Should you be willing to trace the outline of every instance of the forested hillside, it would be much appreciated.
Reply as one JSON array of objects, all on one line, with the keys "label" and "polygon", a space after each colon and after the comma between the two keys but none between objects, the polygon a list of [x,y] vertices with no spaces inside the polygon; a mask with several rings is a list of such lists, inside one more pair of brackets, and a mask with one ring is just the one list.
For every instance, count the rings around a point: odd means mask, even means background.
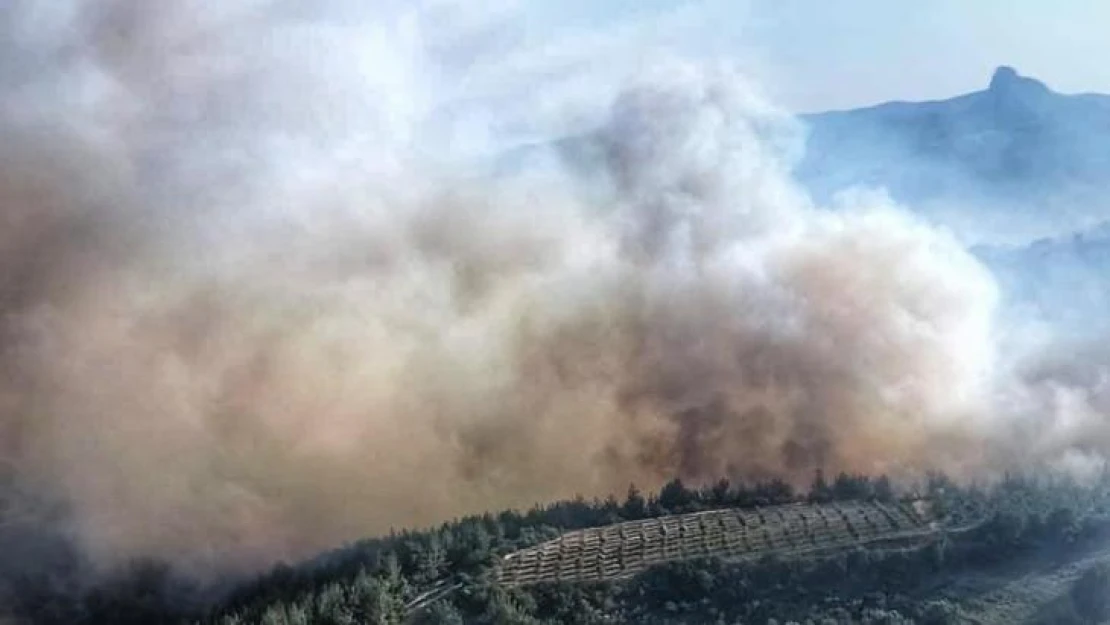
[{"label": "forested hillside", "polygon": [[[201,588],[173,575],[169,565],[146,563],[92,586],[66,585],[56,577],[25,578],[6,590],[21,622],[52,624],[194,623],[203,625],[404,623],[551,624],[561,623],[946,623],[981,622],[982,603],[994,586],[982,579],[1005,579],[1037,569],[1075,568],[1065,592],[1033,610],[1038,623],[1093,623],[1109,616],[1106,568],[1097,567],[1099,550],[1110,536],[1110,480],[1091,485],[1034,477],[1010,478],[989,489],[962,488],[937,475],[915,493],[896,492],[887,480],[843,475],[829,482],[819,476],[807,493],[798,493],[782,481],[746,486],[722,482],[695,490],[676,480],[652,495],[631,488],[624,499],[564,501],[522,512],[509,511],[461,519],[429,530],[405,531],[356,543],[293,566],[283,565],[251,581],[229,581],[217,588]],[[561,532],[625,521],[730,507],[749,508],[794,502],[887,501],[908,495],[928,497],[959,531],[939,532],[934,540],[911,546],[862,546],[808,556],[726,560],[709,558],[675,561],[651,568],[629,579],[586,583],[548,583],[509,587],[497,583],[497,565],[505,554],[558,536]]]}]

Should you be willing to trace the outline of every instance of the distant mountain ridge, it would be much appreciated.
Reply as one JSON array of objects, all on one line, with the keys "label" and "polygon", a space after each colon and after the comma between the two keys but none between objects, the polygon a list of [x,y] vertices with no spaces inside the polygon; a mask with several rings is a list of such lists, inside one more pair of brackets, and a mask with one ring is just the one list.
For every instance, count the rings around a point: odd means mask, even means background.
[{"label": "distant mountain ridge", "polygon": [[[805,147],[793,170],[795,177],[821,205],[829,205],[838,193],[855,188],[882,189],[898,202],[936,223],[950,228],[970,245],[1026,244],[1039,239],[1066,236],[1110,221],[1110,94],[1058,94],[1042,82],[1003,65],[995,70],[984,90],[940,100],[917,102],[894,101],[862,108],[801,115]],[[606,151],[596,135],[588,132],[541,143],[520,146],[499,156],[493,168],[505,174],[550,158],[587,177],[605,169]]]},{"label": "distant mountain ridge", "polygon": [[827,200],[839,191],[860,186],[886,189],[895,199],[975,240],[1008,233],[1012,240],[1078,231],[1110,217],[1110,95],[1091,94],[1063,95],[1009,67],[997,68],[985,90],[943,100],[924,102],[891,102],[865,108],[802,116],[808,128],[805,153],[795,170],[798,179],[820,200]]}]

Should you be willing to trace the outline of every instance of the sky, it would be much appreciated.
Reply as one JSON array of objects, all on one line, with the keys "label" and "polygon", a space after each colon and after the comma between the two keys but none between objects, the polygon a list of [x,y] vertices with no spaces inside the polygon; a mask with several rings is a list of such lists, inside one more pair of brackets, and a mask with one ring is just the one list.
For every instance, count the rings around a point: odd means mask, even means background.
[{"label": "sky", "polygon": [[639,41],[650,47],[670,47],[689,55],[731,59],[747,70],[780,105],[799,112],[855,107],[894,99],[909,100],[935,99],[985,88],[995,67],[1008,64],[1062,92],[1110,92],[1110,10],[1110,3],[1103,0],[797,0],[559,0],[529,0],[525,3],[536,32],[579,32],[586,28],[601,31],[619,25],[637,24]]}]

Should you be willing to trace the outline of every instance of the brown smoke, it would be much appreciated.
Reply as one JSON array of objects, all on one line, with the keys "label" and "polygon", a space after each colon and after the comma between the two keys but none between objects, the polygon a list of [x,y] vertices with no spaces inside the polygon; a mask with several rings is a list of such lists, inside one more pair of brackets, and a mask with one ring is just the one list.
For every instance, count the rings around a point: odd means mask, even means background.
[{"label": "brown smoke", "polygon": [[383,30],[357,31],[372,57],[294,60],[285,45],[315,43],[351,55],[347,31],[262,3],[212,16],[183,1],[158,6],[119,1],[65,15],[18,2],[2,27],[20,37],[15,56],[40,64],[34,76],[5,66],[0,169],[0,370],[0,454],[20,481],[67,505],[73,532],[95,560],[107,564],[135,556],[163,556],[193,567],[253,567],[387,529],[571,495],[620,492],[631,482],[651,487],[675,475],[695,480],[721,476],[807,478],[815,468],[906,473],[932,468],[975,470],[993,399],[995,286],[989,275],[952,239],[875,200],[836,211],[818,210],[790,183],[779,139],[792,133],[790,120],[762,104],[735,75],[669,66],[624,91],[596,136],[603,174],[588,181],[552,169],[496,178],[467,175],[428,155],[438,147],[418,131],[427,105],[398,91],[412,78],[388,67],[391,60],[417,63]]}]

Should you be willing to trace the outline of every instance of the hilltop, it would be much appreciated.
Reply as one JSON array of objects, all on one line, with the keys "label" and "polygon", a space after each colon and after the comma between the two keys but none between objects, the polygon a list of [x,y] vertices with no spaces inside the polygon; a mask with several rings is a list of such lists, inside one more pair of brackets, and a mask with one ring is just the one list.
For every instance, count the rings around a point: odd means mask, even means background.
[{"label": "hilltop", "polygon": [[888,102],[871,107],[803,116],[808,129],[805,154],[795,171],[800,181],[820,200],[852,186],[883,187],[896,200],[951,227],[975,242],[1024,241],[1083,229],[1107,219],[1106,191],[1110,191],[1110,96],[1098,94],[1065,95],[1009,67],[998,67],[984,90],[932,102]]}]

